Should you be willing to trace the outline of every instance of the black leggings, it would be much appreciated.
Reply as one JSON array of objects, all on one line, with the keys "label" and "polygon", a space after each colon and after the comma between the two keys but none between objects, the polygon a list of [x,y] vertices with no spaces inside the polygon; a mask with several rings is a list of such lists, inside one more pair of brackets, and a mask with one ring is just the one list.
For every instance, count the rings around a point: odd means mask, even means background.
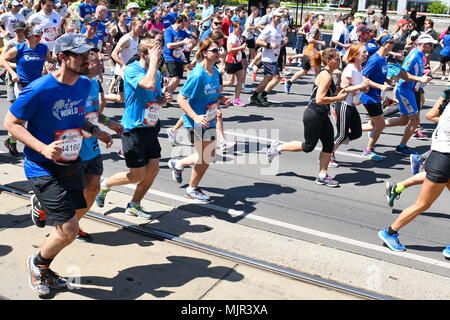
[{"label": "black leggings", "polygon": [[322,142],[322,152],[327,153],[332,153],[334,148],[334,131],[333,126],[328,114],[328,108],[324,107],[308,106],[304,113],[303,119],[304,129],[304,138],[305,140],[302,145],[302,150],[306,153],[312,152],[315,148],[319,140]]},{"label": "black leggings", "polygon": [[335,104],[335,108],[337,119],[336,123],[337,129],[337,133],[334,139],[334,144],[341,144],[347,137],[351,140],[354,140],[360,138],[362,134],[361,119],[356,107],[348,105],[345,101],[341,103],[339,102]]}]

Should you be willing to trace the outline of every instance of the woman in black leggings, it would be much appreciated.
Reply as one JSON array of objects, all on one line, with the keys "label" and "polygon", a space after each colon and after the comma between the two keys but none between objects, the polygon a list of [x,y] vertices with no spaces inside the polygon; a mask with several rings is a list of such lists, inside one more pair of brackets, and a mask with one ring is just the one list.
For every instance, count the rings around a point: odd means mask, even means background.
[{"label": "woman in black leggings", "polygon": [[277,141],[272,142],[270,147],[266,154],[269,162],[283,151],[298,152],[304,152],[308,153],[314,150],[319,140],[322,142],[322,151],[320,155],[320,171],[315,183],[331,187],[335,187],[339,186],[338,182],[332,179],[328,174],[328,166],[334,147],[334,133],[333,126],[329,118],[330,108],[330,103],[341,101],[345,99],[347,95],[345,89],[341,90],[337,96],[333,96],[335,93],[336,87],[333,81],[332,73],[340,66],[340,60],[339,53],[334,49],[329,48],[320,52],[316,52],[311,59],[311,64],[316,71],[317,76],[314,82],[311,98],[307,108],[304,113],[303,121],[304,125],[304,142],[297,141],[293,141],[283,144]]}]

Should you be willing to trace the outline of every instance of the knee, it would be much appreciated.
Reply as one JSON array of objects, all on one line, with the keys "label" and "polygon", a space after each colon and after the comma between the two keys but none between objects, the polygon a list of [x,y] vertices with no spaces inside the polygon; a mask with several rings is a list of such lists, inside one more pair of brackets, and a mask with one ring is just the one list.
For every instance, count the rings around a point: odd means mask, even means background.
[{"label": "knee", "polygon": [[307,144],[303,143],[302,146],[302,148],[303,152],[308,153],[312,152],[315,148],[315,145]]},{"label": "knee", "polygon": [[144,178],[144,173],[140,171],[132,171],[127,174],[127,177],[130,183],[135,184],[137,184],[141,182]]}]

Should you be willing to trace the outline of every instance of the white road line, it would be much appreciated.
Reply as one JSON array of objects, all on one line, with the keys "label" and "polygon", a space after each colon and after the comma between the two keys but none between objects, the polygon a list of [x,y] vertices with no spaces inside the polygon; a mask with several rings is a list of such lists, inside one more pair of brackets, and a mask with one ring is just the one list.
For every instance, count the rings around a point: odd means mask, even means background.
[{"label": "white road line", "polygon": [[[276,140],[261,137],[243,134],[229,131],[224,131],[225,134],[240,137],[247,138],[249,139],[263,141],[271,143],[272,142]],[[359,154],[352,153],[341,151],[337,151],[334,153],[341,155],[362,159],[361,155]],[[315,150],[321,151],[322,150],[320,147],[316,147]],[[281,141],[279,140],[280,143],[285,143],[287,142]]]},{"label": "white road line", "polygon": [[[226,213],[234,217],[240,217],[273,225],[315,236],[367,249],[383,253],[406,258],[439,267],[450,269],[450,263],[429,258],[418,255],[405,252],[400,253],[392,251],[380,245],[375,245],[348,238],[311,229],[263,217],[258,216],[251,213],[247,214],[243,211],[225,208],[215,205],[207,203],[201,203],[183,197],[160,191],[151,189],[147,192],[149,193],[158,196],[174,200],[185,203],[194,204],[207,208]],[[135,189],[135,185],[125,185],[124,187],[131,189]]]}]

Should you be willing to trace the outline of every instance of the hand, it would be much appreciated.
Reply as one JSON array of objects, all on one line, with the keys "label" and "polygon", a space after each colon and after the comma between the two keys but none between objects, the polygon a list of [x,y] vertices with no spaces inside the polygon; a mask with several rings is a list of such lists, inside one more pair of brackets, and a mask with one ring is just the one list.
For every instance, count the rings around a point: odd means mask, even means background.
[{"label": "hand", "polygon": [[228,107],[230,104],[230,98],[225,96],[222,96],[221,101],[224,105],[224,106]]},{"label": "hand", "polygon": [[210,123],[208,119],[207,120],[206,115],[199,115],[195,116],[194,119],[193,119],[195,123],[200,124],[204,127],[208,128]]},{"label": "hand", "polygon": [[369,81],[369,79],[365,79],[360,85],[360,90],[364,91],[365,90],[369,88],[370,79]]},{"label": "hand", "polygon": [[159,60],[162,52],[162,46],[159,44],[154,46],[150,49],[149,50],[149,58],[152,63],[153,63],[156,61],[157,64],[159,64]]},{"label": "hand", "polygon": [[113,140],[110,134],[97,128],[96,127],[93,131],[93,135],[95,135],[98,139],[106,144],[106,147],[107,149],[112,146],[113,142]]},{"label": "hand", "polygon": [[62,153],[62,147],[60,146],[59,145],[64,142],[61,140],[57,140],[55,141],[54,141],[50,144],[45,146],[40,153],[48,159],[51,160],[56,160],[60,158]]},{"label": "hand", "polygon": [[338,101],[340,101],[344,100],[347,96],[347,92],[345,92],[345,89],[342,89],[338,94],[336,97],[338,98]]},{"label": "hand", "polygon": [[384,91],[389,91],[393,90],[393,87],[387,84],[385,84],[381,86],[381,90]]},{"label": "hand", "polygon": [[164,95],[166,102],[170,103],[172,100],[172,94],[169,92],[165,92]]},{"label": "hand", "polygon": [[116,121],[112,120],[110,120],[108,124],[108,128],[114,131],[119,135],[122,135],[124,132],[124,128],[121,124]]},{"label": "hand", "polygon": [[19,82],[20,79],[19,78],[17,74],[13,76],[11,76],[11,80],[15,83]]},{"label": "hand", "polygon": [[426,84],[432,80],[432,77],[431,77],[427,75],[422,75],[424,76],[421,76],[419,81],[423,84]]}]

